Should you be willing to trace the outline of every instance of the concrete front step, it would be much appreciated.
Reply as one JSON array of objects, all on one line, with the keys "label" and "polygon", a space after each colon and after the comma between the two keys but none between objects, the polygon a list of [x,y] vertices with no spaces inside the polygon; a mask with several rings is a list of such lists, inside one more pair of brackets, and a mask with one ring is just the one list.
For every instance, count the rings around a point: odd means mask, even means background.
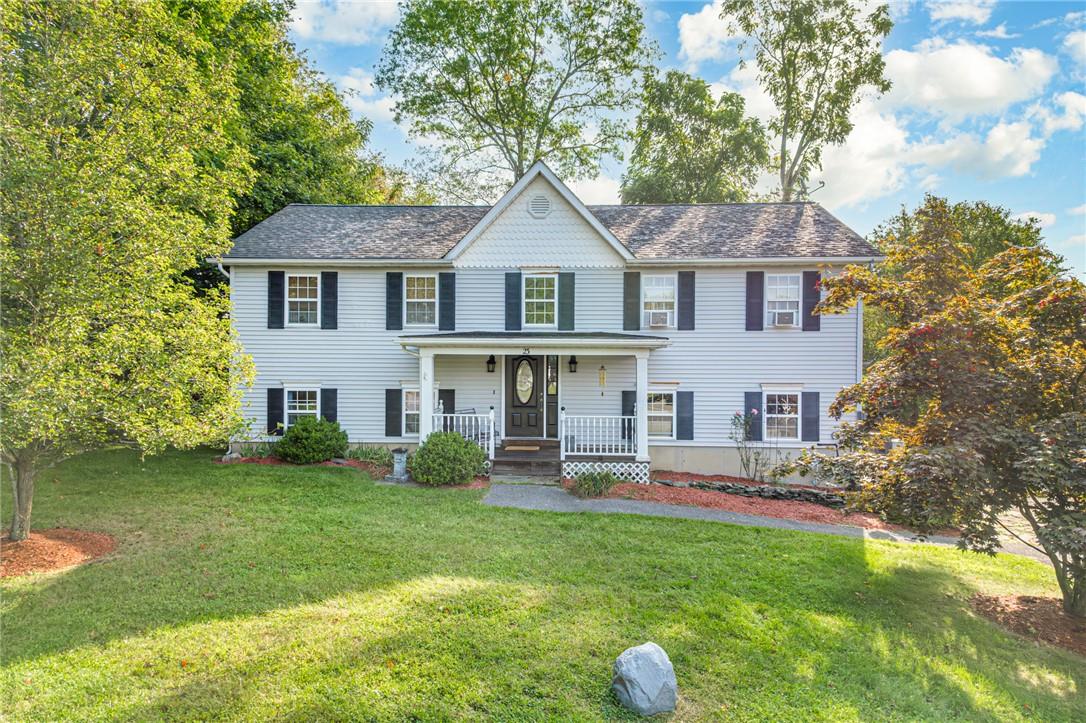
[{"label": "concrete front step", "polygon": [[492,463],[492,474],[559,476],[561,471],[560,461],[556,459],[509,459],[496,456]]}]

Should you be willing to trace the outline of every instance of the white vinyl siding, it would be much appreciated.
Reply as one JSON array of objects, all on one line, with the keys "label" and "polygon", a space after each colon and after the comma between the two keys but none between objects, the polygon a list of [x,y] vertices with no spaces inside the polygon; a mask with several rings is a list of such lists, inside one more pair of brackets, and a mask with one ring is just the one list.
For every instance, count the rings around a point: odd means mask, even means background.
[{"label": "white vinyl siding", "polygon": [[287,324],[295,326],[315,326],[319,324],[319,274],[287,274],[287,293],[286,298]]},{"label": "white vinyl siding", "polygon": [[673,274],[662,275],[654,274],[643,274],[641,279],[642,309],[642,327],[646,329],[654,328],[675,328],[675,323],[677,288],[677,276]]},{"label": "white vinyl siding", "polygon": [[433,326],[437,324],[438,312],[437,275],[405,275],[404,282],[404,322],[406,326]]},{"label": "white vinyl siding", "polygon": [[301,417],[308,416],[317,418],[319,414],[319,391],[314,389],[287,389],[285,393],[286,397],[286,428],[293,426]]}]

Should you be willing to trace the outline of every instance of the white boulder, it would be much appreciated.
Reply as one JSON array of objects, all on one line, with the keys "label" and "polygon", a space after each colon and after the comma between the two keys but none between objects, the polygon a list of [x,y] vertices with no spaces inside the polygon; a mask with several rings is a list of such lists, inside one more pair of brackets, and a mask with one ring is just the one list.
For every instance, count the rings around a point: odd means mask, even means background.
[{"label": "white boulder", "polygon": [[665,651],[652,641],[627,649],[614,662],[612,686],[616,696],[623,706],[642,715],[652,715],[673,711],[677,701],[677,682],[674,669]]}]

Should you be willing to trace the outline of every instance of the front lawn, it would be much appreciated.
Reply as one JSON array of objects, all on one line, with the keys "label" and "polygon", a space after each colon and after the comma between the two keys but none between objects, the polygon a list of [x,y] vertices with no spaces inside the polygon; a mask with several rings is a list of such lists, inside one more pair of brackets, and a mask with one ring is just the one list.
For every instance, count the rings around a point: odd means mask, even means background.
[{"label": "front lawn", "polygon": [[355,469],[213,464],[210,451],[147,459],[121,451],[85,456],[44,474],[34,506],[37,528],[65,526],[113,533],[119,549],[107,559],[63,572],[3,580],[0,714],[10,720],[167,719],[398,719],[409,718],[592,719],[624,716],[608,692],[611,662],[624,648],[651,639],[665,647],[675,665],[680,687],[679,719],[810,720],[1086,719],[1086,659],[1024,642],[971,613],[968,601],[973,592],[1056,594],[1052,573],[1038,562],[1007,556],[991,559],[949,550],[690,521],[611,515],[566,515],[491,508],[479,504],[482,491],[401,488],[375,485]]}]

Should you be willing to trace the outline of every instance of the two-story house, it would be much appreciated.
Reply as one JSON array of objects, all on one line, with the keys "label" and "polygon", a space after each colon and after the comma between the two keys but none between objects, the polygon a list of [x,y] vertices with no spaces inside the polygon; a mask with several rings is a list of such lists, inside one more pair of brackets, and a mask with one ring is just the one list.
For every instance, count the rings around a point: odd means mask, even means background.
[{"label": "two-story house", "polygon": [[229,269],[234,322],[245,349],[255,360],[257,380],[245,399],[254,428],[271,440],[304,414],[338,420],[354,443],[411,446],[437,429],[457,430],[480,443],[496,461],[556,472],[559,458],[567,476],[588,468],[612,468],[628,479],[647,481],[649,468],[709,473],[738,472],[731,420],[738,410],[755,410],[750,440],[789,451],[831,442],[834,423],[826,411],[838,390],[858,380],[862,367],[862,308],[831,316],[814,315],[822,276],[848,263],[872,261],[877,252],[857,234],[815,203],[586,206],[542,163],[538,163],[494,205],[413,207],[290,205],[241,235],[222,264]]}]

